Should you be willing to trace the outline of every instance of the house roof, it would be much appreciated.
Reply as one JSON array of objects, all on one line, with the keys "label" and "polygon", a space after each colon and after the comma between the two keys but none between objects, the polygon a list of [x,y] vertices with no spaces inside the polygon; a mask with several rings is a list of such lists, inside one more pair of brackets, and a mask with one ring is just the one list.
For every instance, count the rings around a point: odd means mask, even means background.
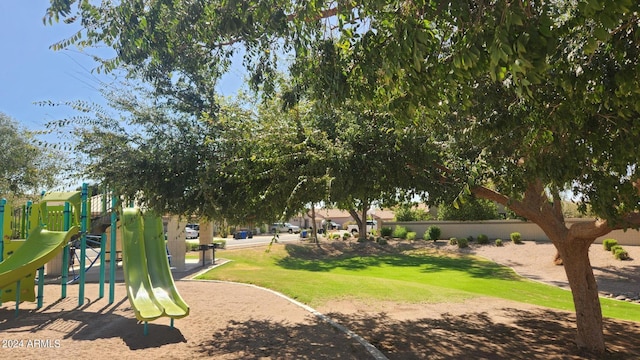
[{"label": "house roof", "polygon": [[[337,209],[317,208],[316,207],[315,212],[316,218],[328,219],[341,218],[347,218],[351,217],[351,215],[348,211],[344,210]],[[309,216],[311,216],[310,210],[307,214]]]}]

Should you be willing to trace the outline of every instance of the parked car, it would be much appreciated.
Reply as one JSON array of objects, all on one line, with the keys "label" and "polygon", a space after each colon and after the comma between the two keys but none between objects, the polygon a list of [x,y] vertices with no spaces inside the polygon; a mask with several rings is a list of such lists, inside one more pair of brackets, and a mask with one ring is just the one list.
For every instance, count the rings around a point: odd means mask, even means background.
[{"label": "parked car", "polygon": [[324,220],[323,220],[320,225],[320,226],[317,230],[320,234],[324,232],[325,226],[326,225],[327,230],[336,230],[340,229],[340,225],[337,223],[332,221],[328,222],[327,222]]},{"label": "parked car", "polygon": [[274,232],[278,231],[279,232],[298,233],[300,232],[300,227],[296,225],[293,225],[289,223],[272,223],[270,227],[270,232]]},{"label": "parked car", "polygon": [[[377,221],[375,220],[367,220],[366,229],[367,234],[372,232],[372,231],[377,229]],[[347,230],[348,231],[352,233],[352,234],[359,233],[359,229],[357,224],[352,224],[354,225],[348,225]]]},{"label": "parked car", "polygon": [[199,230],[196,230],[191,227],[187,226],[185,229],[186,238],[189,239],[194,239],[199,238]]}]

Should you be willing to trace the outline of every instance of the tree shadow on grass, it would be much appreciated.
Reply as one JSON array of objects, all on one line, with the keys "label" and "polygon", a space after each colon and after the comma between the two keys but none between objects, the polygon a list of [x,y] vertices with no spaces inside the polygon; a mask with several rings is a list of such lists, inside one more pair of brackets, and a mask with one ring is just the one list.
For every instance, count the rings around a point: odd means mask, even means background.
[{"label": "tree shadow on grass", "polygon": [[390,266],[394,267],[417,268],[422,272],[429,273],[444,271],[456,271],[465,272],[474,277],[483,278],[493,278],[507,280],[519,280],[520,278],[510,269],[492,262],[468,256],[450,256],[428,252],[404,252],[396,252],[390,251],[374,253],[367,251],[353,251],[334,254],[324,251],[311,252],[307,245],[288,244],[285,246],[288,256],[279,260],[276,265],[291,270],[300,270],[318,272],[325,272],[340,268],[341,269],[357,271],[373,267]]},{"label": "tree shadow on grass", "polygon": [[384,314],[374,317],[364,317],[358,314],[328,314],[333,318],[351,330],[359,334],[379,349],[390,359],[585,359],[640,359],[640,345],[637,341],[640,331],[636,323],[605,319],[605,339],[608,349],[607,355],[600,356],[580,351],[575,344],[575,318],[569,313],[544,309],[531,311],[511,308],[499,309],[499,320],[494,320],[489,314],[482,312],[454,315],[444,312],[437,318],[426,318],[404,321],[392,319]]}]

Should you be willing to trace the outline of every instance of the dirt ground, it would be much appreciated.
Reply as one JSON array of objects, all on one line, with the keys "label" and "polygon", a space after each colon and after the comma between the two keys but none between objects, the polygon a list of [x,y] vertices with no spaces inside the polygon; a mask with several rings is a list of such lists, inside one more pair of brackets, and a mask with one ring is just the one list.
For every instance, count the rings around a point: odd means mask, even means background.
[{"label": "dirt ground", "polygon": [[[187,280],[192,273],[177,274],[176,286],[190,307],[190,316],[175,321],[173,329],[168,318],[159,319],[148,324],[148,335],[144,336],[144,326],[136,320],[130,307],[123,284],[118,283],[113,303],[109,305],[107,285],[104,298],[98,299],[98,284],[86,284],[84,305],[78,306],[78,285],[69,286],[67,299],[60,299],[60,285],[46,285],[43,309],[36,310],[34,303],[22,303],[17,318],[14,310],[15,302],[0,305],[0,357],[36,359],[68,358],[77,359],[112,359],[117,356],[126,359],[188,359],[205,357],[219,359],[366,359],[375,357],[357,340],[361,337],[390,359],[588,359],[596,357],[579,353],[573,344],[576,317],[570,313],[497,299],[479,298],[459,303],[423,304],[401,304],[385,302],[364,304],[344,300],[324,304],[315,309],[353,333],[345,334],[314,313],[270,291],[242,284]],[[550,264],[554,254],[553,245],[531,242],[520,245],[508,244],[504,247],[476,246],[464,251],[486,257],[511,267],[522,275],[559,286],[567,286],[562,267]],[[640,293],[640,247],[625,246],[633,259],[629,261],[617,261],[595,243],[590,254],[601,292],[632,298]],[[640,359],[640,323],[605,319],[605,334],[609,359]],[[406,244],[397,244],[382,250],[370,245],[327,245],[323,256],[339,255],[347,250],[371,253],[410,246]],[[444,251],[459,251],[443,242],[434,247]]]}]

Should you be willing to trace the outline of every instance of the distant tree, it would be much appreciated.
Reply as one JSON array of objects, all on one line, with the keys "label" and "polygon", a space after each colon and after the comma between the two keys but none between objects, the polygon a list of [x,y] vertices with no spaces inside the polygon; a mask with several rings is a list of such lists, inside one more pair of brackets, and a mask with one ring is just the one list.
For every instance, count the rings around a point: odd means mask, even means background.
[{"label": "distant tree", "polygon": [[430,219],[431,215],[426,211],[422,209],[417,208],[411,204],[400,204],[395,210],[395,221],[421,221]]},{"label": "distant tree", "polygon": [[57,164],[61,163],[60,155],[52,148],[48,148],[40,144],[29,131],[20,127],[18,123],[5,114],[0,112],[0,196],[6,197],[30,195],[39,196],[40,191],[50,189],[58,182],[60,173]]},{"label": "distant tree", "polygon": [[438,213],[437,218],[440,220],[460,220],[464,221],[479,220],[485,220],[500,219],[498,212],[496,203],[494,202],[483,199],[479,199],[472,196],[463,203],[459,204],[457,208],[450,203],[442,203],[438,208]]}]

